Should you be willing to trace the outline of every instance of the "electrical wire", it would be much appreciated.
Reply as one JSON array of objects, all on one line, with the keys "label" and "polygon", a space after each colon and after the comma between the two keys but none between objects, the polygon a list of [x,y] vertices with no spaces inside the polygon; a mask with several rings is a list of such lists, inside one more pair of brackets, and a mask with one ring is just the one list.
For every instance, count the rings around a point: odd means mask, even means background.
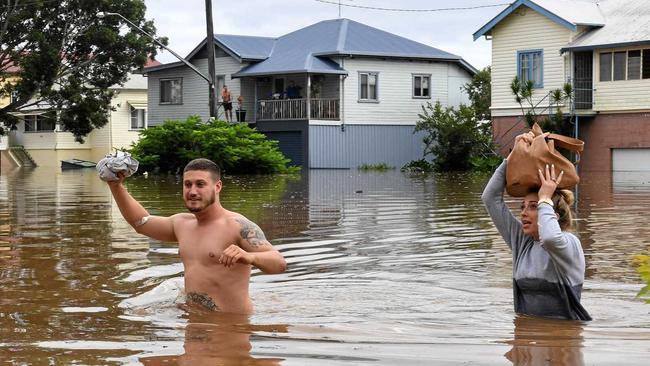
[{"label": "electrical wire", "polygon": [[460,7],[439,8],[431,9],[415,9],[393,8],[374,7],[370,6],[357,5],[341,3],[333,1],[325,0],[313,0],[315,1],[327,4],[335,5],[344,7],[348,7],[364,9],[384,11],[401,12],[433,12],[446,11],[469,10],[503,6],[510,5],[510,3],[491,4],[483,5]]}]

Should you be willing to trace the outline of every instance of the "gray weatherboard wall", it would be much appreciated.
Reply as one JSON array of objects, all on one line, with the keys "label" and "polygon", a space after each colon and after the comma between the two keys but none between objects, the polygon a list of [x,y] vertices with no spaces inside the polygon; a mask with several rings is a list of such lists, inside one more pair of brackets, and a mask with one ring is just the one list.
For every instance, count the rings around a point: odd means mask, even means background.
[{"label": "gray weatherboard wall", "polygon": [[[198,115],[204,120],[209,119],[208,92],[208,85],[206,81],[189,68],[185,66],[178,67],[154,72],[148,74],[148,114],[147,118],[149,126],[155,126],[160,125],[167,120],[184,120],[193,115]],[[176,78],[182,77],[182,104],[160,104],[160,79]],[[199,70],[207,72],[207,59],[195,59],[191,61]]]},{"label": "gray weatherboard wall", "polygon": [[345,125],[343,132],[341,126],[309,125],[309,167],[313,169],[325,168],[353,169],[363,164],[372,164],[385,163],[398,169],[410,161],[423,158],[424,145],[422,141],[423,133],[413,134],[415,125]]}]

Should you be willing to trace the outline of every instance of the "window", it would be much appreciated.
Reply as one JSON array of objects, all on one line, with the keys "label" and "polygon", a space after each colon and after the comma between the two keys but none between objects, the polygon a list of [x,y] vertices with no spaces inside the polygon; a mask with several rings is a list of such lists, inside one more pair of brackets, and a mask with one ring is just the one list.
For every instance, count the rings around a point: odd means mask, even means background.
[{"label": "window", "polygon": [[39,115],[26,115],[23,117],[25,124],[24,132],[53,132],[55,129],[56,121],[52,115],[48,116],[44,114]]},{"label": "window", "polygon": [[135,108],[131,105],[131,116],[130,129],[137,130],[146,128],[146,109],[140,108]]},{"label": "window", "polygon": [[646,79],[650,78],[650,49],[644,50],[635,50],[612,52],[608,52],[600,53],[600,81],[638,80],[642,78]]},{"label": "window", "polygon": [[378,83],[378,73],[374,72],[359,72],[359,101],[378,101],[377,85]]},{"label": "window", "polygon": [[600,53],[600,81],[603,82],[612,80],[612,75],[611,77],[612,69],[612,53]]},{"label": "window", "polygon": [[10,103],[15,103],[18,99],[18,91],[15,91],[15,90],[11,92],[10,97]]},{"label": "window", "polygon": [[216,85],[217,83],[216,90],[217,98],[219,102],[222,102],[222,94],[221,94],[223,87],[225,84],[225,75],[217,75],[216,78]]},{"label": "window", "polygon": [[625,80],[626,70],[626,52],[614,52],[613,80],[616,81],[621,80]]},{"label": "window", "polygon": [[413,75],[413,98],[431,98],[430,89],[430,75]]},{"label": "window", "polygon": [[182,104],[182,78],[178,78],[174,79],[160,79],[160,104]]},{"label": "window", "polygon": [[275,78],[274,81],[274,93],[282,95],[283,92],[284,94],[285,88],[285,79],[283,78]]},{"label": "window", "polygon": [[533,86],[536,88],[543,88],[543,50],[534,50],[532,51],[518,51],[518,76],[521,81],[525,82],[529,80],[533,81]]},{"label": "window", "polygon": [[641,50],[635,50],[633,51],[628,51],[627,68],[627,80],[635,80],[641,78]]}]

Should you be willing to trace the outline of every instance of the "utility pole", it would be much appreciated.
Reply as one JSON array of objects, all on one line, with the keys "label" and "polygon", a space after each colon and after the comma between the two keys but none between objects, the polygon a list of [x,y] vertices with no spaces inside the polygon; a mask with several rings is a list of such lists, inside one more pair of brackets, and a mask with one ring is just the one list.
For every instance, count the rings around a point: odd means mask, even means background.
[{"label": "utility pole", "polygon": [[208,58],[208,71],[210,80],[209,87],[209,103],[210,117],[217,118],[217,105],[215,77],[215,59],[214,36],[213,28],[212,7],[212,0],[206,0],[205,4],[207,31],[207,37],[206,42]]}]

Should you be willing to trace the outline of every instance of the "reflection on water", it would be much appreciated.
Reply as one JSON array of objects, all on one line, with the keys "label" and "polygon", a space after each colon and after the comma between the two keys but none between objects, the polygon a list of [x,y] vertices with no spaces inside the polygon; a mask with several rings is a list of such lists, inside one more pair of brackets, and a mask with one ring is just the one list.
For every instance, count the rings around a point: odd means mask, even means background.
[{"label": "reflection on water", "polygon": [[566,321],[518,316],[514,319],[514,340],[507,342],[512,345],[512,349],[506,354],[506,358],[515,366],[556,365],[562,365],[583,366],[584,362],[582,353],[583,341],[582,335],[584,324],[578,321]]},{"label": "reflection on water", "polygon": [[[583,174],[577,209],[577,232],[585,248],[588,270],[582,302],[596,320],[586,324],[515,317],[512,304],[511,255],[480,204],[480,193],[488,177],[464,174],[409,176],[394,171],[385,173],[317,170],[298,177],[227,177],[222,194],[223,205],[256,221],[290,263],[287,273],[271,276],[254,273],[250,290],[258,312],[248,320],[182,308],[181,267],[175,244],[150,240],[135,233],[122,219],[106,187],[91,170],[63,172],[47,168],[2,171],[0,185],[0,360],[31,364],[264,364],[433,364],[536,365],[543,361],[552,365],[645,364],[650,353],[647,346],[650,335],[650,306],[634,296],[643,287],[631,257],[648,253],[650,242],[650,184],[640,175]],[[175,177],[129,179],[129,191],[153,213],[166,215],[183,211],[180,181]]]},{"label": "reflection on water", "polygon": [[183,348],[185,352],[181,355],[161,355],[140,357],[139,361],[145,365],[155,366],[176,364],[185,365],[248,365],[271,366],[279,365],[283,358],[271,357],[253,357],[250,353],[252,347],[250,339],[254,332],[287,333],[287,325],[252,325],[247,316],[209,312],[195,308],[187,308],[188,322],[185,328]]}]

